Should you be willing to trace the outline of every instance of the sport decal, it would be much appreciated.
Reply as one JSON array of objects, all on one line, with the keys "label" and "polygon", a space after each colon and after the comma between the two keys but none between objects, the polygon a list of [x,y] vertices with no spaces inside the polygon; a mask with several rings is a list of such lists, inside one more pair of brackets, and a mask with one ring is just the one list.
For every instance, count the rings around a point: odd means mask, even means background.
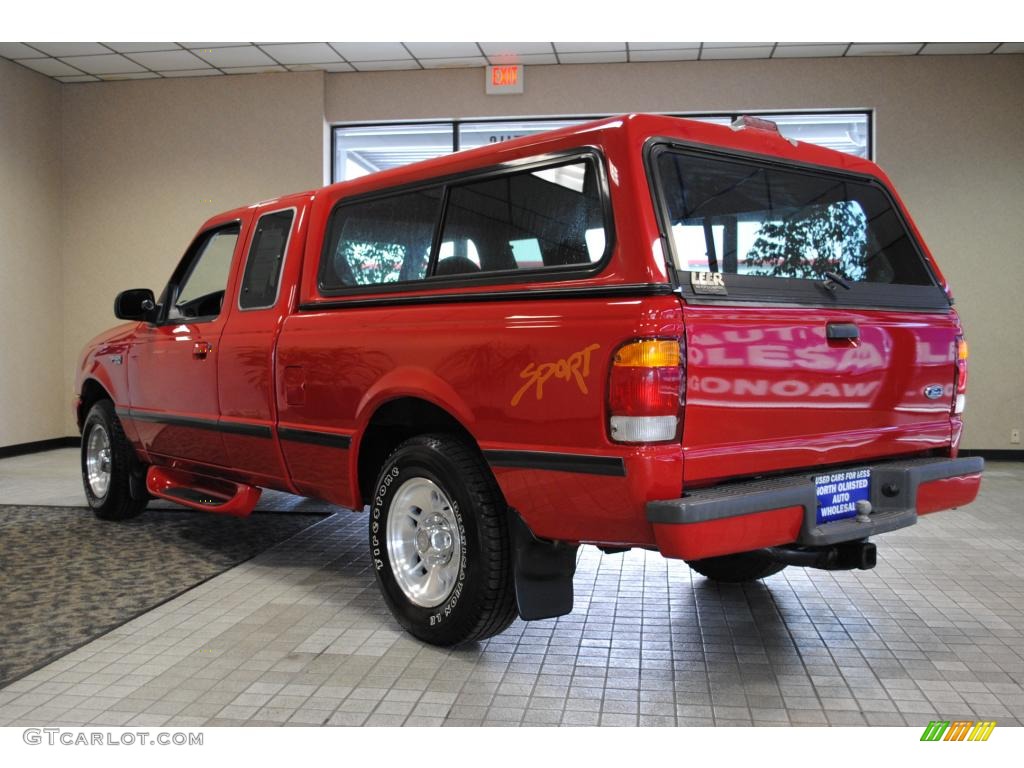
[{"label": "sport decal", "polygon": [[535,391],[535,400],[543,400],[544,384],[553,377],[566,381],[574,381],[583,395],[590,393],[585,382],[590,372],[591,353],[600,348],[600,345],[595,343],[562,359],[552,362],[540,364],[530,363],[520,372],[520,377],[527,382],[516,392],[511,401],[511,406],[516,407],[522,398],[532,387]]}]

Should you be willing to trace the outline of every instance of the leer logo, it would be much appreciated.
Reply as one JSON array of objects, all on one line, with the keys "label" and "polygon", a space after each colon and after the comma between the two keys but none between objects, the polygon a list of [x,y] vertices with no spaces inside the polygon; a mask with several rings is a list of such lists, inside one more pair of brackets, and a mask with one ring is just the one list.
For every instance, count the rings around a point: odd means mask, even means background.
[{"label": "leer logo", "polygon": [[987,741],[996,726],[996,721],[941,721],[930,721],[921,737],[920,741]]}]

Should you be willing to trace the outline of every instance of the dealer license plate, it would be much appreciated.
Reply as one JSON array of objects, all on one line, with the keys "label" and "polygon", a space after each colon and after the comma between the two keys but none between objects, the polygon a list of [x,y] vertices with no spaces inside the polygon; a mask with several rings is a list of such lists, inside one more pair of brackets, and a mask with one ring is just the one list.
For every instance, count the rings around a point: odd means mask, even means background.
[{"label": "dealer license plate", "polygon": [[815,484],[818,503],[817,512],[817,523],[822,524],[856,516],[856,501],[870,499],[870,469],[855,469],[840,471],[815,477]]}]

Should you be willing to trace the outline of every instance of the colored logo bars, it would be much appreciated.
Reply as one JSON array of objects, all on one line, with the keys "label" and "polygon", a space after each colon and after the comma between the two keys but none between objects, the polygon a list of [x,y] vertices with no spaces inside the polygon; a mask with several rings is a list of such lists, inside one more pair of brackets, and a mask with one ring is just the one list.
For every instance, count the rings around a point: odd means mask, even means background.
[{"label": "colored logo bars", "polygon": [[930,721],[921,737],[920,741],[987,741],[992,732],[996,726],[996,721],[941,721]]}]

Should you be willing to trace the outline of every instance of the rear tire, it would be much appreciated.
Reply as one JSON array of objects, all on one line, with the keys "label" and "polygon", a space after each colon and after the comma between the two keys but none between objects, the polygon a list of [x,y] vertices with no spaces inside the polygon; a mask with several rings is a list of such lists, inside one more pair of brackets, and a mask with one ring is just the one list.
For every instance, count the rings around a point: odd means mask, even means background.
[{"label": "rear tire", "polygon": [[145,508],[149,498],[137,499],[132,497],[130,486],[132,472],[141,468],[131,445],[125,436],[112,402],[108,400],[100,400],[92,406],[83,424],[81,447],[81,465],[84,490],[89,505],[98,519],[119,521],[137,517]]},{"label": "rear tire", "polygon": [[387,459],[376,482],[369,520],[370,547],[378,583],[386,603],[397,621],[416,638],[433,645],[448,646],[482,640],[504,631],[517,616],[510,542],[505,505],[499,489],[478,451],[461,438],[451,435],[422,435],[403,442]]},{"label": "rear tire", "polygon": [[687,562],[688,566],[710,580],[727,583],[740,583],[758,580],[781,572],[787,565],[777,562],[762,552],[753,551],[709,558]]}]

